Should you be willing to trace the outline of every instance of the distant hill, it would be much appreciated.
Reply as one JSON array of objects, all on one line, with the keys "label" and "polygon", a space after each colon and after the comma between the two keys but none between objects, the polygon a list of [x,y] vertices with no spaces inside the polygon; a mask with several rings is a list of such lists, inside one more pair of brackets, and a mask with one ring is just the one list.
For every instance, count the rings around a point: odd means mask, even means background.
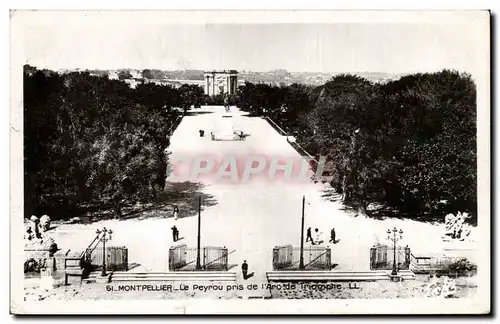
[{"label": "distant hill", "polygon": [[204,78],[204,71],[202,70],[177,70],[175,71],[164,71],[165,77],[167,79],[192,80],[203,80]]},{"label": "distant hill", "polygon": [[[300,83],[314,85],[321,85],[325,83],[333,77],[342,73],[307,72],[289,72],[282,70],[276,70],[278,71],[262,72],[239,72],[239,79],[243,79],[243,80],[256,83],[260,82],[278,85],[282,84],[287,85],[294,83]],[[384,82],[398,78],[398,76],[394,74],[390,74],[375,72],[362,72],[360,73],[349,73],[352,74],[358,75],[374,82]]]}]

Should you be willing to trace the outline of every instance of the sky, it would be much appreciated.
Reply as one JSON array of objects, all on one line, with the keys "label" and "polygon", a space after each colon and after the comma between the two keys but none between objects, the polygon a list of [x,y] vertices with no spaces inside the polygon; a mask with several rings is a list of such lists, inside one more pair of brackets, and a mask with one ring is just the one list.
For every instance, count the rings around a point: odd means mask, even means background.
[{"label": "sky", "polygon": [[435,20],[425,24],[414,20],[407,22],[388,22],[380,21],[376,23],[357,21],[353,23],[348,21],[319,23],[312,22],[302,23],[235,23],[192,23],[188,21],[177,23],[153,20],[109,20],[107,24],[100,21],[80,19],[77,24],[66,20],[58,20],[30,23],[25,21],[23,28],[24,62],[39,68],[66,69],[112,69],[127,68],[138,69],[153,68],[165,70],[194,69],[229,69],[259,71],[283,69],[293,72],[370,72],[399,73],[437,71],[446,68],[472,73],[477,67],[477,60],[484,55],[485,50],[477,31],[466,19],[450,22]]}]

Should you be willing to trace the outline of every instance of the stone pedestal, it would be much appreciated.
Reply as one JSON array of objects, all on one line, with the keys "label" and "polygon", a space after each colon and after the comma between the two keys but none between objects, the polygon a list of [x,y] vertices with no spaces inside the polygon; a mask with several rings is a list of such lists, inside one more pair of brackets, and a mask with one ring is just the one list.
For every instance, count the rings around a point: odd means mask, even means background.
[{"label": "stone pedestal", "polygon": [[55,263],[55,270],[59,271],[63,271],[65,268],[65,258],[69,256],[70,250],[68,249],[66,250],[61,250],[57,251],[54,255]]},{"label": "stone pedestal", "polygon": [[107,283],[111,282],[111,274],[107,274],[106,276],[102,276],[99,274],[96,278],[96,283]]},{"label": "stone pedestal", "polygon": [[40,286],[40,288],[43,289],[47,290],[51,290],[56,287],[56,282],[54,278],[53,277],[53,271],[51,268],[41,269]]},{"label": "stone pedestal", "polygon": [[403,281],[402,277],[398,275],[395,275],[389,274],[390,281],[393,282],[399,282]]}]

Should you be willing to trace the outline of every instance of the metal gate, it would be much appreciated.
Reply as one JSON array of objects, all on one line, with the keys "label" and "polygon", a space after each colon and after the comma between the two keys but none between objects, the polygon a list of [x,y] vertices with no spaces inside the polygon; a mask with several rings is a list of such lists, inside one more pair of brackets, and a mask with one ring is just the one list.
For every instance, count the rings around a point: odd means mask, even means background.
[{"label": "metal gate", "polygon": [[[106,247],[106,270],[113,271],[128,271],[128,250],[125,246],[121,247],[114,246]],[[86,255],[86,260],[89,261],[92,266],[97,268],[102,267],[103,259],[103,250],[101,246],[92,250],[87,248]]]},{"label": "metal gate", "polygon": [[207,246],[200,249],[200,265],[201,269],[197,269],[196,266],[198,252],[197,248],[189,248],[185,245],[171,247],[169,250],[169,267],[170,271],[182,271],[205,270],[228,270],[228,249],[224,247]]},{"label": "metal gate", "polygon": [[175,246],[170,248],[169,251],[169,269],[173,271],[174,271],[183,267],[186,266],[187,262],[187,247],[184,243],[184,245]]},{"label": "metal gate", "polygon": [[[394,247],[385,245],[378,245],[370,248],[370,270],[390,270],[393,268],[394,258]],[[409,246],[405,247],[396,247],[396,255],[397,269],[405,270],[409,269],[410,265],[410,258],[411,252]]]},{"label": "metal gate", "polygon": [[[273,270],[295,270],[299,269],[300,263],[300,248],[289,245],[282,246],[278,246],[273,249]],[[331,270],[331,249],[328,247],[305,247],[303,251],[304,270]]]},{"label": "metal gate", "polygon": [[293,262],[293,249],[292,245],[285,245],[283,246],[278,246],[273,249],[273,268],[276,269],[284,269],[289,267],[292,266]]},{"label": "metal gate", "polygon": [[228,252],[227,248],[223,247],[216,247],[211,246],[203,248],[203,260],[202,267],[207,270],[227,270],[228,264]]}]

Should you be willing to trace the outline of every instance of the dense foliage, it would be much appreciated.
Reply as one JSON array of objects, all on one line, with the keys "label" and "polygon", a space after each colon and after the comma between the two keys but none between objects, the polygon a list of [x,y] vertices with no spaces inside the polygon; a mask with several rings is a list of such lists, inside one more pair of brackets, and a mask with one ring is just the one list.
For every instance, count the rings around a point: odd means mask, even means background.
[{"label": "dense foliage", "polygon": [[[69,217],[78,209],[87,206],[108,204],[113,206],[116,216],[121,216],[121,205],[127,201],[142,201],[155,198],[164,188],[168,156],[165,151],[169,144],[168,137],[181,118],[175,107],[181,107],[186,110],[203,98],[203,89],[195,86],[183,86],[178,89],[152,84],[140,84],[134,90],[124,82],[77,72],[61,74],[46,70],[42,72],[26,65],[24,73],[24,171],[25,215],[47,213],[55,217]],[[53,214],[55,207],[59,212]]]},{"label": "dense foliage", "polygon": [[[318,88],[296,84],[281,87],[248,83],[238,89],[238,106],[252,113],[268,116],[290,134],[295,136],[299,144],[316,157],[326,156],[331,165],[332,185],[342,197],[344,203],[370,214],[394,215],[414,219],[433,221],[438,220],[443,221],[446,213],[467,212],[473,215],[472,222],[477,219],[476,170],[476,90],[471,75],[445,70],[438,73],[409,75],[384,84],[374,83],[360,77],[340,74]],[[384,206],[374,211],[372,206]]]}]

